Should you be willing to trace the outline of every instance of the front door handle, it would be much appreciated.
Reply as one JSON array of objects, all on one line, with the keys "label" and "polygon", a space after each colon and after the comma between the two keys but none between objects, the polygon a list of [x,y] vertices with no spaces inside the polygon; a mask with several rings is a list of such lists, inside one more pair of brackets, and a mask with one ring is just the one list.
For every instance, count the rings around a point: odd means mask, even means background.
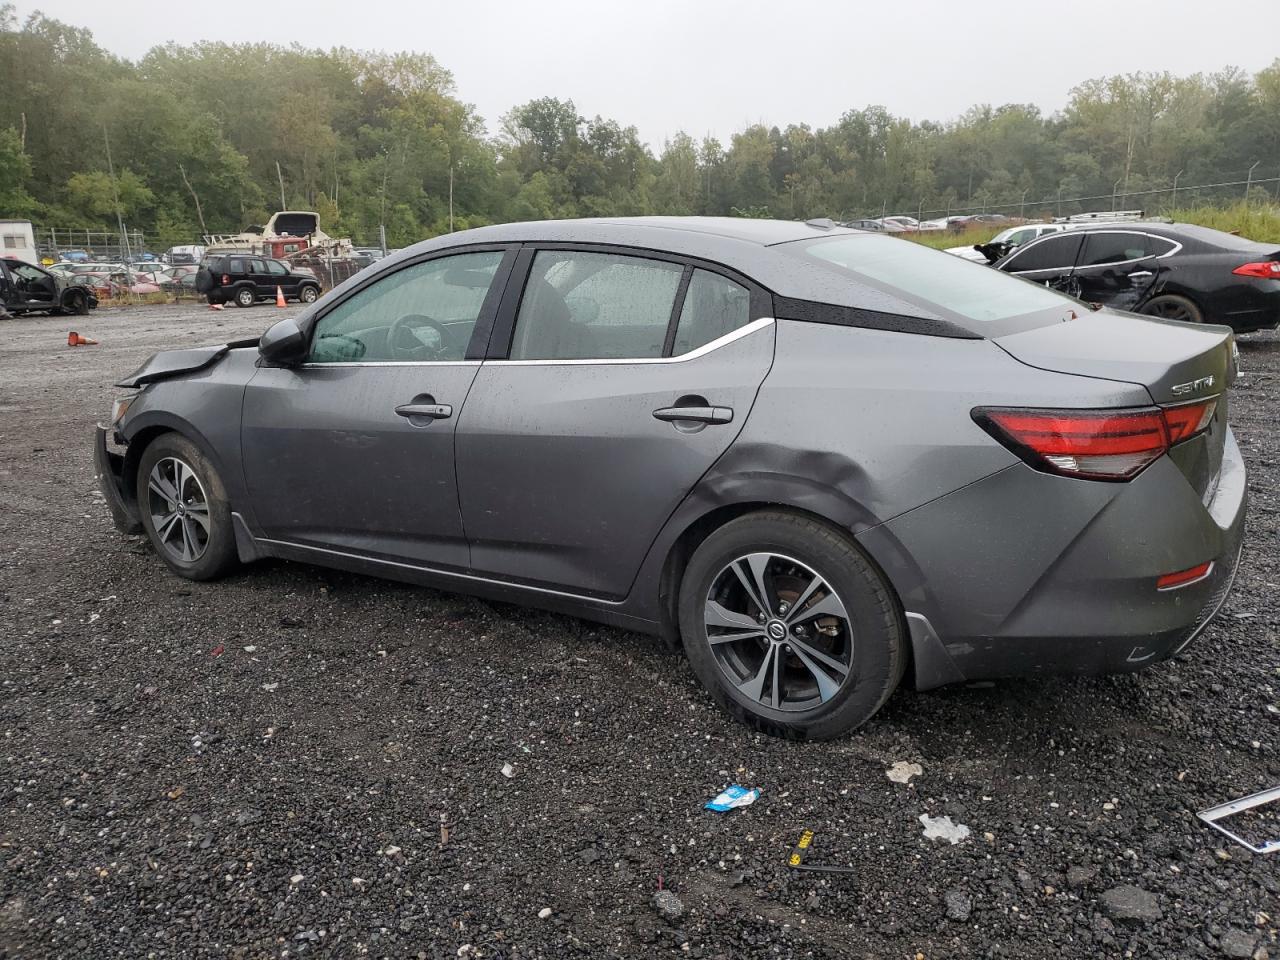
[{"label": "front door handle", "polygon": [[653,410],[653,417],[659,420],[671,422],[687,421],[711,424],[723,424],[730,423],[734,417],[732,408],[720,406],[675,406]]},{"label": "front door handle", "polygon": [[451,405],[431,403],[411,403],[396,406],[393,411],[401,417],[410,418],[424,418],[433,420],[450,418],[453,411]]},{"label": "front door handle", "polygon": [[1127,276],[1131,279],[1144,279],[1153,276],[1153,272],[1149,270],[1133,271]]}]

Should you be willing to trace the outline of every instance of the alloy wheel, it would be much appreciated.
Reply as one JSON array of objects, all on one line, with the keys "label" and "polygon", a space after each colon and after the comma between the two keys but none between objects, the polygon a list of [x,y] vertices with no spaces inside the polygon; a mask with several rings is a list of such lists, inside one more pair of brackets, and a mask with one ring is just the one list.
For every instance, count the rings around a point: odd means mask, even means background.
[{"label": "alloy wheel", "polygon": [[1186,306],[1175,301],[1163,301],[1152,304],[1150,311],[1151,315],[1166,319],[1185,321],[1194,321],[1195,317]]},{"label": "alloy wheel", "polygon": [[175,457],[169,457],[156,461],[148,478],[148,507],[157,543],[175,560],[192,564],[203,556],[208,546],[210,525],[208,500],[204,489],[194,470],[185,462]]},{"label": "alloy wheel", "polygon": [[826,578],[805,564],[780,554],[761,552],[740,557],[723,567],[713,580],[706,598],[704,616],[706,638],[718,667],[732,686],[752,703],[782,711],[805,711],[829,702],[852,677],[853,635],[847,607]]}]

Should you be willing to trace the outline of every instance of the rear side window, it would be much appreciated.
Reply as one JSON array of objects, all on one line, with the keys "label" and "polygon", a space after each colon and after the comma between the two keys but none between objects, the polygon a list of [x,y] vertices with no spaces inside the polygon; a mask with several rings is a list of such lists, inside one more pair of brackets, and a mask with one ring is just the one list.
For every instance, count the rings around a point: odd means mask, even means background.
[{"label": "rear side window", "polygon": [[1141,259],[1149,255],[1147,237],[1143,234],[1115,232],[1100,232],[1086,234],[1084,252],[1079,264],[1082,267],[1100,266]]},{"label": "rear side window", "polygon": [[750,293],[746,288],[722,276],[697,268],[692,274],[677,326],[672,355],[678,356],[696,349],[740,328],[750,322]]},{"label": "rear side window", "polygon": [[1057,236],[1050,236],[1037,242],[1014,255],[1001,269],[1010,272],[1022,272],[1044,270],[1067,270],[1074,266],[1081,244],[1081,236],[1077,234],[1066,234]]},{"label": "rear side window", "polygon": [[661,357],[683,269],[678,264],[636,257],[575,251],[543,251],[535,255],[516,322],[509,357],[514,360],[644,359]]},{"label": "rear side window", "polygon": [[227,261],[226,272],[234,274],[243,274],[247,272],[244,259],[232,258]]},{"label": "rear side window", "polygon": [[950,314],[975,323],[974,332],[988,334],[984,324],[1052,311],[1057,319],[1075,306],[1074,301],[1036,284],[1024,282],[993,269],[898,238],[848,235],[803,243],[803,253],[855,279],[884,288],[944,316]]}]

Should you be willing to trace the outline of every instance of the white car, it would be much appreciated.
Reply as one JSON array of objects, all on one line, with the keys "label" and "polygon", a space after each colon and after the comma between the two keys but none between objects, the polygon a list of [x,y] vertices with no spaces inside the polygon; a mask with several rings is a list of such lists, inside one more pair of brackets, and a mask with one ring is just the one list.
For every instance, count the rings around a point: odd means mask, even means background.
[{"label": "white car", "polygon": [[[989,243],[1007,243],[1012,248],[1026,243],[1043,235],[1068,228],[1072,224],[1062,223],[1032,223],[1008,228],[1000,232]],[[974,262],[984,263],[988,260],[972,245],[946,248],[946,252]]]}]

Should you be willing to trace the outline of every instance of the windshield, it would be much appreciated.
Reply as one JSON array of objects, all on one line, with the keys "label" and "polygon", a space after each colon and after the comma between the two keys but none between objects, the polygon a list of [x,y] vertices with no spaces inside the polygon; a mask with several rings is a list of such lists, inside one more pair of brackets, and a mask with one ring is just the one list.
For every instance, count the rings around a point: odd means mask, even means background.
[{"label": "windshield", "polygon": [[1078,302],[1037,284],[1004,274],[987,266],[937,251],[907,240],[869,235],[847,235],[789,245],[794,251],[817,260],[854,279],[885,289],[936,314],[956,316],[964,327],[984,336],[996,336],[1070,319]]}]

